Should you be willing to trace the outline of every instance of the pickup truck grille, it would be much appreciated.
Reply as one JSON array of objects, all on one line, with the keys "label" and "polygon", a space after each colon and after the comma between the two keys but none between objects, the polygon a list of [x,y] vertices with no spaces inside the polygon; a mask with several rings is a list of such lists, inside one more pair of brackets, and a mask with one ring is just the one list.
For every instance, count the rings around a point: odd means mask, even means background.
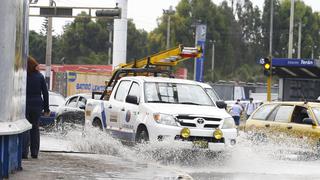
[{"label": "pickup truck grille", "polygon": [[[221,119],[219,118],[195,116],[183,115],[178,115],[176,117],[180,125],[180,126],[185,127],[190,127],[207,128],[218,128],[220,124]],[[201,119],[201,121],[197,121],[200,119]]]},{"label": "pickup truck grille", "polygon": [[196,118],[202,118],[206,120],[207,121],[221,121],[221,119],[219,118],[205,117],[197,117],[185,115],[177,115],[179,116],[175,116],[179,119],[183,119],[192,120]]},{"label": "pickup truck grille", "polygon": [[205,123],[204,128],[218,128],[219,126],[220,125],[212,124],[206,124]]},{"label": "pickup truck grille", "polygon": [[196,124],[193,123],[181,122],[180,123],[181,126],[192,127],[196,127]]}]

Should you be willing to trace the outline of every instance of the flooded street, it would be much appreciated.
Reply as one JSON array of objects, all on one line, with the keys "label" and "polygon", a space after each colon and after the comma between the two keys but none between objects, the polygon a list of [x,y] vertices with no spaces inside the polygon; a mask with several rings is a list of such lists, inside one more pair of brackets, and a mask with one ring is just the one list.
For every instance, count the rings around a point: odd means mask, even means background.
[{"label": "flooded street", "polygon": [[[192,150],[183,149],[177,143],[167,142],[162,142],[154,144],[131,146],[124,145],[120,142],[110,137],[106,133],[95,130],[87,131],[85,136],[80,130],[71,131],[67,134],[55,133],[42,133],[41,146],[42,153],[39,162],[44,163],[52,163],[52,169],[47,169],[44,171],[54,171],[58,174],[66,168],[69,169],[69,174],[60,179],[81,179],[82,175],[88,175],[83,177],[94,179],[203,179],[229,179],[233,180],[256,179],[319,179],[320,173],[319,169],[320,162],[315,155],[308,153],[303,153],[295,154],[288,150],[288,145],[276,145],[266,144],[254,145],[246,139],[242,132],[238,139],[238,144],[229,151],[222,153],[213,153],[204,149]],[[34,161],[28,160],[23,164],[30,167]],[[47,162],[41,162],[41,157],[52,159]],[[55,177],[59,180],[59,176]],[[48,164],[43,166],[48,167]]]}]

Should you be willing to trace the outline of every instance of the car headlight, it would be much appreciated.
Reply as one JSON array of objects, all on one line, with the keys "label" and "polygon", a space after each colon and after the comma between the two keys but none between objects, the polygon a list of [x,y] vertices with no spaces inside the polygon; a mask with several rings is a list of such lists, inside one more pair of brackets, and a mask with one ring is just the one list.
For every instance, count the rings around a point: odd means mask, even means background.
[{"label": "car headlight", "polygon": [[222,128],[223,129],[231,129],[235,128],[235,126],[234,119],[231,117],[227,118],[225,118],[224,121]]},{"label": "car headlight", "polygon": [[166,114],[162,114],[158,113],[156,114],[154,114],[153,117],[156,122],[160,124],[175,126],[177,126],[176,120],[174,116]]}]

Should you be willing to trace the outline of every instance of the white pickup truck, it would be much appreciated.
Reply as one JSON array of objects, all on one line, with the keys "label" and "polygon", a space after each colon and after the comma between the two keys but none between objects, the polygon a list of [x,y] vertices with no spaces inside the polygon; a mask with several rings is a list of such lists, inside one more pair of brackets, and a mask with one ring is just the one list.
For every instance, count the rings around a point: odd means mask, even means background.
[{"label": "white pickup truck", "polygon": [[132,76],[130,77],[124,77],[119,80],[115,86],[110,96],[109,101],[102,100],[88,99],[85,110],[85,122],[86,126],[97,126],[109,132],[115,137],[125,141],[138,142],[148,141],[153,142],[164,140],[170,140],[180,142],[188,148],[196,146],[205,148],[221,150],[236,143],[237,131],[232,117],[223,109],[219,109],[202,87],[198,83],[194,81],[170,78],[138,76]]}]

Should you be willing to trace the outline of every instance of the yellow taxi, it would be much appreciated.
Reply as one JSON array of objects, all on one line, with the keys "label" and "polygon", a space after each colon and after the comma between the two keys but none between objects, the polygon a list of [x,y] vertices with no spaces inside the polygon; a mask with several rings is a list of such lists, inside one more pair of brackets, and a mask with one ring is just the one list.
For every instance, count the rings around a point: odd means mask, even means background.
[{"label": "yellow taxi", "polygon": [[255,110],[255,111],[249,118],[246,122],[245,131],[249,134],[261,136],[265,138],[270,136],[277,137],[284,134],[290,137],[301,139],[305,140],[305,142],[311,145],[317,145],[318,148],[320,144],[320,103],[310,102],[270,102],[264,104]]}]

